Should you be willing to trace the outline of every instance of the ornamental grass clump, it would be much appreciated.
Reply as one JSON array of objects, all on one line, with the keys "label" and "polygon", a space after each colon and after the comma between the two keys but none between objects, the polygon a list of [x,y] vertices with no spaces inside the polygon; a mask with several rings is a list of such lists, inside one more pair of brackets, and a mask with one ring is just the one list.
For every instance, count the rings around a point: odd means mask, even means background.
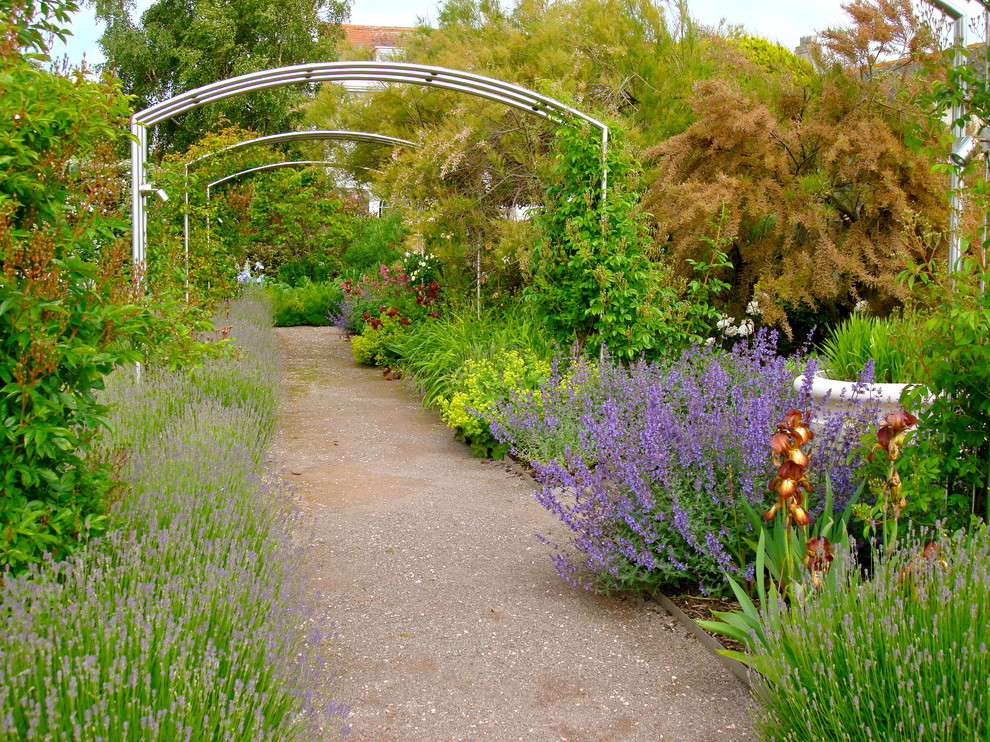
[{"label": "ornamental grass clump", "polygon": [[926,543],[919,540],[908,542],[877,565],[871,578],[864,583],[859,566],[847,554],[831,563],[835,582],[804,603],[792,605],[786,620],[772,622],[765,630],[765,646],[758,669],[768,681],[761,724],[764,738],[773,742],[907,740],[922,742],[971,742],[990,738],[990,654],[987,650],[987,636],[990,629],[990,535],[985,528],[975,533]]},{"label": "ornamental grass clump", "polygon": [[[651,587],[696,582],[707,590],[725,590],[724,573],[752,576],[751,522],[743,505],[762,513],[766,508],[767,436],[791,408],[804,407],[805,395],[793,389],[794,363],[776,355],[774,335],[760,333],[750,342],[737,344],[730,352],[694,346],[669,363],[639,363],[626,367],[605,359],[592,374],[580,373],[562,387],[560,374],[539,388],[539,395],[519,395],[493,429],[517,451],[533,450],[534,442],[566,429],[571,442],[553,459],[532,462],[541,488],[537,499],[572,531],[572,551],[552,543],[558,569],[565,577],[582,583],[624,587]],[[836,507],[841,509],[857,490],[855,450],[870,418],[866,413],[857,418],[825,419],[827,433],[815,446],[815,468],[807,473],[812,482],[829,474]]]},{"label": "ornamental grass clump", "polygon": [[269,331],[251,321],[262,309],[240,306],[229,316],[238,353],[212,361],[192,374],[158,372],[140,386],[122,376],[111,379],[107,396],[115,404],[110,427],[117,432],[105,445],[125,448],[129,454],[121,472],[129,490],[111,514],[113,526],[108,534],[65,562],[46,562],[0,585],[0,740],[253,740],[332,739],[341,732],[343,710],[324,694],[328,678],[317,669],[328,617],[308,608],[300,571],[300,554],[291,541],[295,517],[279,479],[265,473],[264,450],[273,429],[276,374]]}]

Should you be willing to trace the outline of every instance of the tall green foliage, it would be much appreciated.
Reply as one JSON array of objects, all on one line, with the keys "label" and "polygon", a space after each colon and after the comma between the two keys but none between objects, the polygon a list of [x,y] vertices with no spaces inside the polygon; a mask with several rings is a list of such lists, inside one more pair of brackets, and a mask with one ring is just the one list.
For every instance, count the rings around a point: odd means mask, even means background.
[{"label": "tall green foliage", "polygon": [[[126,102],[113,81],[63,75],[41,69],[48,56],[43,34],[52,31],[76,6],[70,2],[10,7],[0,27],[3,73],[0,77],[0,422],[0,568],[19,569],[48,551],[63,555],[83,533],[101,530],[100,512],[110,485],[110,467],[85,460],[105,412],[93,394],[102,387],[105,372],[131,355],[116,342],[144,320],[138,308],[124,301],[128,285],[125,273],[107,255],[123,225],[114,206],[120,190],[110,155],[127,113]],[[91,261],[101,257],[105,270]]]},{"label": "tall green foliage", "polygon": [[354,234],[356,213],[334,189],[334,182],[319,168],[275,170],[256,177],[249,209],[250,228],[248,249],[251,259],[260,261],[271,274],[279,268],[293,265],[308,272],[312,280],[324,280],[339,269],[340,259]]},{"label": "tall green foliage", "polygon": [[[580,346],[605,344],[615,356],[630,360],[655,346],[660,315],[656,302],[659,288],[658,274],[644,253],[646,234],[635,210],[638,199],[629,182],[635,175],[633,162],[618,138],[614,136],[607,159],[603,161],[600,142],[588,126],[565,126],[557,130],[557,143],[560,153],[552,184],[547,190],[547,202],[538,219],[543,230],[532,256],[533,279],[527,291],[533,305],[554,336],[566,345],[576,341]],[[606,197],[602,195],[601,185],[606,167],[610,186]]]},{"label": "tall green foliage", "polygon": [[102,514],[113,489],[113,462],[92,457],[93,446],[105,425],[105,407],[96,398],[106,375],[115,365],[136,359],[154,345],[170,344],[173,362],[176,337],[189,347],[196,346],[187,326],[165,317],[168,301],[155,301],[156,312],[140,305],[124,264],[123,220],[120,211],[126,186],[118,171],[116,151],[123,142],[128,106],[113,80],[91,80],[78,73],[68,76],[45,70],[46,48],[37,34],[50,31],[76,4],[53,2],[11,9],[0,25],[0,59],[4,60],[0,83],[0,422],[0,569],[20,570],[47,552],[61,558],[86,535],[100,532],[105,523]]},{"label": "tall green foliage", "polygon": [[[97,17],[108,24],[99,44],[108,58],[106,68],[115,70],[122,80],[125,92],[134,96],[137,110],[191,89],[237,75],[306,62],[332,61],[339,21],[345,19],[348,5],[343,0],[292,0],[286,3],[269,0],[200,0],[196,3],[173,0],[155,0],[138,19],[133,16],[133,4],[120,0],[96,0]],[[198,109],[155,127],[155,142],[166,151],[184,149],[223,118],[266,134],[290,130],[298,92],[284,87],[257,92]]]},{"label": "tall green foliage", "polygon": [[[339,156],[355,166],[355,179],[373,178],[378,193],[405,210],[414,231],[421,234],[428,250],[477,280],[477,273],[493,293],[518,284],[530,258],[531,237],[523,224],[504,218],[516,208],[543,204],[545,180],[553,168],[553,123],[506,106],[457,93],[399,85],[353,95],[340,86],[327,86],[306,109],[307,122],[320,126],[331,120],[349,128],[381,131],[418,142],[415,151],[361,146]],[[450,0],[438,10],[438,28],[421,28],[405,38],[404,56],[408,61],[478,72],[564,100],[583,110],[602,111],[624,123],[634,146],[683,130],[692,117],[683,92],[696,80],[711,74],[704,52],[707,42],[690,20],[682,3],[651,0],[521,0],[510,7],[483,0]],[[344,56],[361,57],[363,49],[344,50]]]},{"label": "tall green foliage", "polygon": [[[113,78],[90,79],[79,72],[64,75],[40,68],[48,60],[45,36],[58,30],[76,8],[76,3],[62,2],[20,4],[3,2],[4,15],[0,20],[0,60],[3,64],[0,90],[0,207],[9,211],[14,229],[25,230],[34,224],[46,224],[81,245],[88,240],[107,237],[123,227],[123,222],[90,217],[80,212],[92,197],[111,201],[115,194],[92,194],[87,187],[94,174],[109,181],[119,175],[104,155],[107,142],[117,136],[118,127],[127,122],[128,106]],[[106,183],[112,189],[117,183]]]},{"label": "tall green foliage", "polygon": [[[173,197],[166,203],[149,203],[149,283],[157,289],[186,290],[186,281],[194,298],[209,304],[229,297],[237,291],[236,277],[246,261],[262,263],[264,275],[294,284],[306,278],[319,282],[338,270],[340,257],[350,240],[357,218],[357,206],[340,194],[328,172],[318,168],[285,168],[249,174],[213,187],[207,201],[207,185],[225,176],[285,158],[272,147],[259,145],[224,150],[229,146],[257,137],[257,133],[232,124],[212,130],[184,152],[166,155],[153,172],[154,181]],[[185,251],[183,217],[187,215],[189,230],[188,256]],[[188,194],[188,205],[181,195]]]}]

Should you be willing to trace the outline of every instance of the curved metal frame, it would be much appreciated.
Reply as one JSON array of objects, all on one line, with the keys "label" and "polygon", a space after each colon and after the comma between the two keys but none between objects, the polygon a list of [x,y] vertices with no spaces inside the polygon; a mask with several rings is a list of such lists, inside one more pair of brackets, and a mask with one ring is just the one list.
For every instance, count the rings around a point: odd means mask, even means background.
[{"label": "curved metal frame", "polygon": [[[209,204],[211,188],[215,186],[244,175],[285,167],[302,165],[306,166],[313,165],[323,165],[327,167],[346,167],[330,161],[314,160],[302,160],[300,161],[286,161],[258,166],[239,171],[228,175],[208,183],[206,187],[206,193],[207,205]],[[207,218],[207,243],[209,244],[211,231],[209,215]],[[187,283],[188,281],[188,262],[187,264]],[[188,261],[188,251],[186,257]]]},{"label": "curved metal frame", "polygon": [[156,104],[134,114],[131,120],[131,132],[134,137],[131,147],[132,241],[132,256],[134,265],[144,267],[147,218],[145,213],[142,189],[147,146],[147,128],[193,109],[245,93],[298,83],[337,82],[360,80],[412,84],[466,93],[532,113],[553,121],[565,122],[570,118],[578,118],[601,130],[602,168],[601,186],[603,201],[607,193],[607,153],[609,130],[607,125],[561,102],[522,87],[481,75],[446,68],[397,62],[327,62],[277,68],[238,76],[200,87]]},{"label": "curved metal frame", "polygon": [[266,144],[270,144],[301,140],[328,140],[357,141],[398,146],[417,147],[416,143],[405,139],[372,133],[346,130],[300,130],[295,131],[263,136],[238,142],[200,156],[188,162],[187,166],[216,155],[243,147]]},{"label": "curved metal frame", "polygon": [[215,186],[243,175],[285,167],[301,165],[323,165],[329,167],[346,167],[335,162],[318,160],[302,160],[298,161],[286,161],[257,166],[233,173],[213,181],[207,184],[207,200],[209,200],[210,190]]}]

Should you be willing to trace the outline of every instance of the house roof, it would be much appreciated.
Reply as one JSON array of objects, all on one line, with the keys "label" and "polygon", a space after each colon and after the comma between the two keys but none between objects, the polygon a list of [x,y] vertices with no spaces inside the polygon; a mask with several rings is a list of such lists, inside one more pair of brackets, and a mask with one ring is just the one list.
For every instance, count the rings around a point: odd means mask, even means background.
[{"label": "house roof", "polygon": [[397,27],[348,24],[340,24],[346,39],[352,44],[376,47],[398,47],[403,46],[403,37],[417,30],[411,27]]}]

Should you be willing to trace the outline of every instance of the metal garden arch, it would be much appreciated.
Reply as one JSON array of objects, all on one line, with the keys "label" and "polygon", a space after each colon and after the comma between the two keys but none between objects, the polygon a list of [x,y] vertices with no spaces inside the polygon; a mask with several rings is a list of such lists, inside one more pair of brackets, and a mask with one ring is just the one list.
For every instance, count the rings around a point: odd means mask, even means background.
[{"label": "metal garden arch", "polygon": [[481,75],[446,68],[397,62],[328,62],[283,67],[247,74],[213,83],[178,95],[135,113],[131,120],[131,132],[134,137],[131,147],[132,243],[132,260],[135,267],[144,268],[146,254],[146,218],[144,198],[155,190],[145,179],[148,128],[193,109],[245,93],[293,84],[321,82],[367,81],[412,84],[466,93],[532,113],[547,119],[563,123],[572,118],[583,120],[601,131],[602,168],[601,187],[603,200],[607,192],[607,172],[606,161],[609,133],[607,125],[561,102],[522,87]]}]

